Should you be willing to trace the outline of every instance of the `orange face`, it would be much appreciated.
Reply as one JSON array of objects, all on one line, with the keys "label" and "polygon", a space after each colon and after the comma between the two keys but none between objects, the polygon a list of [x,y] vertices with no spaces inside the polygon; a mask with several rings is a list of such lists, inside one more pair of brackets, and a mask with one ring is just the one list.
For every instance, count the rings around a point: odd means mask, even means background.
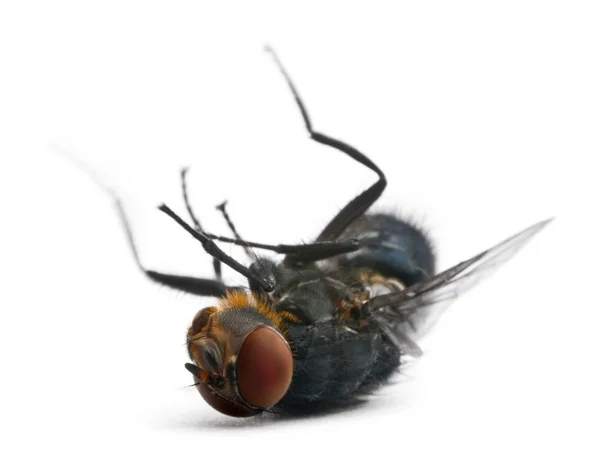
[{"label": "orange face", "polygon": [[188,350],[195,365],[186,364],[186,368],[193,374],[200,394],[212,407],[224,414],[237,417],[253,416],[275,405],[286,393],[291,383],[293,371],[293,359],[291,351],[282,331],[283,326],[282,321],[272,309],[253,297],[240,293],[227,295],[219,306],[201,310],[196,316],[188,332]]}]

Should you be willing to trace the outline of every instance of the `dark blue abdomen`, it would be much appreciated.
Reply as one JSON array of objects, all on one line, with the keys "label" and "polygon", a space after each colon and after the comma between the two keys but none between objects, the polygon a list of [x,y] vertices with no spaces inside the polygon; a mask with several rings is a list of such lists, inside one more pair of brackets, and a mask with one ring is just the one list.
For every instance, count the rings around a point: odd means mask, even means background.
[{"label": "dark blue abdomen", "polygon": [[434,274],[435,268],[435,258],[431,243],[424,233],[414,225],[389,214],[372,214],[363,216],[345,230],[340,239],[359,238],[362,242],[362,247],[359,251],[338,257],[336,261],[340,266],[355,269],[371,269],[387,277],[393,277],[408,285],[420,282]]}]

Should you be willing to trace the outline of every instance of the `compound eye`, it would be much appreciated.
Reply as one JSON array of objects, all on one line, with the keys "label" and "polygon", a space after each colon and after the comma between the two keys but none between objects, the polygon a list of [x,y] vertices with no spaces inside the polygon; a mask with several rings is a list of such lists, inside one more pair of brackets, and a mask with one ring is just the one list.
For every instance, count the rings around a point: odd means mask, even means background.
[{"label": "compound eye", "polygon": [[223,414],[234,417],[250,417],[258,414],[261,412],[234,403],[214,393],[207,385],[203,383],[194,375],[194,379],[197,388],[200,394],[207,403],[213,408]]},{"label": "compound eye", "polygon": [[293,358],[289,347],[282,337],[271,328],[259,328],[249,334],[242,346],[237,359],[236,370],[238,390],[243,399],[253,406],[264,409],[272,407],[285,395],[291,383],[293,370]]}]

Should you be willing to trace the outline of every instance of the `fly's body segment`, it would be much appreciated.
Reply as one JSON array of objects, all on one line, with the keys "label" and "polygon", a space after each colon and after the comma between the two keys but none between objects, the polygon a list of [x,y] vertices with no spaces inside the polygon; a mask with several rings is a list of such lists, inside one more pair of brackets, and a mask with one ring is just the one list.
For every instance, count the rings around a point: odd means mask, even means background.
[{"label": "fly's body segment", "polygon": [[[383,384],[400,365],[402,356],[419,356],[421,352],[416,342],[433,324],[449,303],[505,262],[551,220],[539,222],[495,246],[445,271],[436,274],[434,253],[428,237],[417,227],[393,215],[366,213],[386,188],[386,176],[370,159],[350,145],[314,130],[301,98],[275,53],[269,50],[294,96],[311,139],[343,153],[376,173],[379,180],[348,203],[331,221],[311,244],[291,245],[271,245],[246,241],[239,236],[223,204],[219,207],[234,237],[230,238],[207,233],[194,214],[187,196],[185,169],[181,174],[183,193],[191,225],[163,204],[159,208],[202,244],[205,251],[213,257],[215,279],[205,279],[169,274],[146,269],[140,262],[132,233],[119,198],[112,194],[138,267],[153,281],[194,295],[218,297],[214,305],[198,312],[187,332],[187,348],[192,363],[186,364],[202,397],[215,409],[227,415],[241,417],[256,415],[264,411],[294,413],[308,412],[346,405]],[[222,251],[214,241],[241,245],[253,261],[246,267]],[[221,275],[222,263],[242,274],[248,281],[248,289],[224,285]],[[279,262],[255,256],[254,247],[285,255]]]}]

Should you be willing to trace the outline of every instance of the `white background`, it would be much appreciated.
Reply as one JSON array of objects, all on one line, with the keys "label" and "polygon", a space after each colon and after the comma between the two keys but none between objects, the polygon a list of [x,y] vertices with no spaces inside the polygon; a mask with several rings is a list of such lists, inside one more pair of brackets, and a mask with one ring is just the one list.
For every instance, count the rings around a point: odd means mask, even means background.
[{"label": "white background", "polygon": [[[2,210],[0,248],[2,295],[0,302],[0,457],[410,457],[598,457],[599,395],[598,340],[598,166],[600,108],[599,15],[595,2],[519,1],[495,2],[183,2],[3,2],[0,11],[0,179]],[[184,332],[195,312],[212,301],[179,294],[150,283],[136,270],[109,198],[85,175],[56,151],[62,149],[85,161],[124,198],[145,263],[154,269],[209,276],[212,263],[201,247],[154,207],[163,200],[181,213],[178,167],[190,164],[190,192],[197,212],[209,230],[227,232],[213,206],[225,199],[242,235],[250,239],[272,243],[311,240],[346,201],[374,181],[376,176],[335,151],[309,141],[290,93],[262,47],[267,42],[276,48],[302,93],[317,129],[352,143],[376,161],[389,176],[389,186],[377,208],[401,212],[430,229],[438,250],[440,268],[447,268],[542,218],[558,218],[498,274],[456,303],[422,345],[427,354],[359,409],[295,421],[269,418],[229,419],[210,409],[198,396],[185,369]],[[227,270],[229,281],[242,281]]]}]

